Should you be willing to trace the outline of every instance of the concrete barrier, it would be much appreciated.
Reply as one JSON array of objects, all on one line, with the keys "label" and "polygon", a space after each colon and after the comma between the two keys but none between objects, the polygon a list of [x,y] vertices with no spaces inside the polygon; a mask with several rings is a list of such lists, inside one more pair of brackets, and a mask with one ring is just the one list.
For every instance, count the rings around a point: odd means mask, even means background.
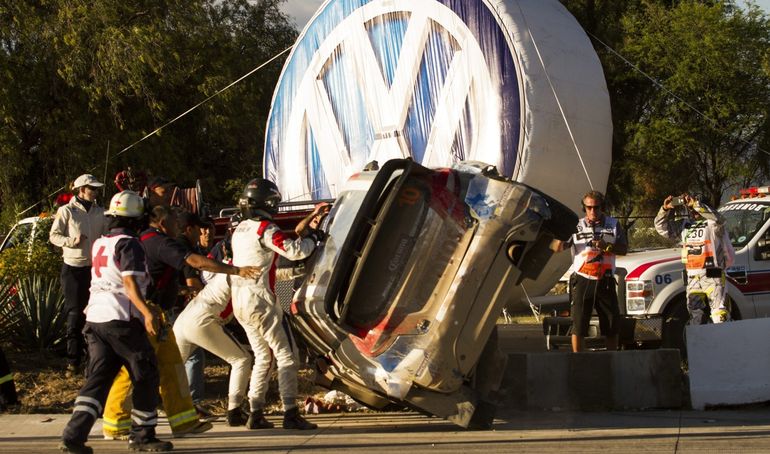
[{"label": "concrete barrier", "polygon": [[500,392],[501,397],[498,412],[502,417],[506,410],[577,410],[584,411],[621,410],[656,408],[679,408],[682,404],[682,376],[679,351],[670,349],[610,352],[592,352],[576,354],[563,352],[535,353],[510,353]]},{"label": "concrete barrier", "polygon": [[737,321],[728,323],[691,326],[686,327],[691,402],[694,409],[702,409],[708,406],[743,404],[770,401],[770,318]]}]

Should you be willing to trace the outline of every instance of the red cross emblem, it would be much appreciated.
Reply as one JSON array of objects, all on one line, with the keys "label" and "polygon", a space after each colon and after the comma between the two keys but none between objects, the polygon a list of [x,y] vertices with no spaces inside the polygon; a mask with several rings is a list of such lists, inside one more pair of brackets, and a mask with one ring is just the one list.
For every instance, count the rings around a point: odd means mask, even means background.
[{"label": "red cross emblem", "polygon": [[94,257],[93,264],[94,271],[97,277],[101,278],[101,273],[100,268],[107,266],[108,260],[108,256],[104,255],[105,246],[101,246],[97,253]]}]

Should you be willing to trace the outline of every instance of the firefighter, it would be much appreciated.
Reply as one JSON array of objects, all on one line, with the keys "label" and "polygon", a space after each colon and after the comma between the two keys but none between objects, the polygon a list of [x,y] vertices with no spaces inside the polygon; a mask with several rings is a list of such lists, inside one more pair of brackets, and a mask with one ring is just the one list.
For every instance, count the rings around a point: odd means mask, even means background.
[{"label": "firefighter", "polygon": [[156,435],[159,375],[156,355],[147,337],[157,335],[157,317],[145,301],[144,292],[150,280],[145,261],[145,254],[136,232],[143,213],[143,199],[133,191],[123,191],[114,196],[106,213],[110,229],[108,234],[96,240],[91,251],[92,269],[90,296],[85,312],[86,322],[84,331],[89,351],[86,380],[76,399],[72,416],[64,430],[59,450],[72,453],[93,453],[92,449],[85,445],[88,435],[97,418],[101,415],[112,383],[122,366],[128,368],[134,388],[128,449],[136,451],[169,451],[174,447],[170,442],[157,440]]},{"label": "firefighter", "polygon": [[316,246],[316,234],[308,227],[313,218],[329,210],[328,204],[318,204],[313,213],[301,221],[295,230],[299,237],[294,240],[288,238],[273,221],[282,197],[276,185],[269,180],[257,178],[247,184],[239,201],[242,219],[232,236],[233,263],[238,266],[252,265],[262,267],[265,271],[258,280],[232,277],[232,294],[234,315],[244,328],[255,356],[248,395],[251,412],[246,426],[250,429],[270,428],[274,425],[266,420],[263,413],[269,377],[268,373],[272,359],[271,350],[277,360],[279,389],[284,409],[283,429],[314,430],[317,426],[301,417],[297,405],[297,383],[298,361],[295,345],[282,311],[276,301],[274,288],[277,254],[292,260],[300,260],[309,256]]},{"label": "firefighter", "polygon": [[587,333],[594,308],[599,318],[601,332],[605,337],[607,350],[616,350],[618,345],[619,319],[619,311],[614,276],[616,255],[625,255],[628,248],[625,234],[617,219],[604,214],[604,195],[597,191],[590,191],[584,195],[581,203],[586,216],[579,220],[576,233],[571,237],[571,248],[573,259],[573,274],[570,279],[572,307],[571,314],[573,321],[571,341],[573,353],[584,351],[584,339]]},{"label": "firefighter", "polygon": [[[211,422],[200,420],[191,397],[187,378],[173,332],[168,324],[167,314],[177,301],[179,272],[186,264],[195,268],[250,278],[258,276],[260,272],[259,268],[230,266],[220,262],[216,262],[191,251],[175,240],[177,233],[177,214],[171,207],[159,205],[152,208],[150,215],[150,228],[143,232],[140,238],[146,253],[148,268],[152,282],[148,291],[149,298],[160,307],[164,330],[161,336],[151,339],[160,364],[160,387],[163,404],[174,437],[204,432],[212,428]],[[130,403],[130,380],[126,371],[122,370],[112,386],[105,410],[103,432],[105,439],[117,439],[125,437],[127,429],[131,422]]]},{"label": "firefighter", "polygon": [[[687,280],[686,292],[688,309],[690,316],[689,324],[707,324],[709,312],[712,323],[719,323],[731,320],[726,298],[725,269],[732,265],[735,253],[722,217],[716,210],[686,194],[676,197],[668,195],[655,218],[655,228],[659,234],[670,239],[681,239],[683,244],[682,260],[685,265]],[[685,219],[677,221],[675,214],[677,206],[686,207],[687,215]]]},{"label": "firefighter", "polygon": [[173,328],[182,359],[186,360],[195,349],[202,348],[222,358],[231,365],[231,370],[228,394],[228,404],[227,421],[229,426],[241,426],[246,424],[248,416],[240,409],[245,395],[253,362],[250,353],[225,331],[224,326],[228,318],[232,318],[230,277],[226,275],[216,274],[196,297],[191,300],[175,321]]}]

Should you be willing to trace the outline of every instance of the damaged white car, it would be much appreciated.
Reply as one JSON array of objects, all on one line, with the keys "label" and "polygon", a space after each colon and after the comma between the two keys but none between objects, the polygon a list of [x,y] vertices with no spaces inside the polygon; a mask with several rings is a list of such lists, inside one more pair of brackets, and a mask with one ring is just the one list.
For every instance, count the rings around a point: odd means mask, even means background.
[{"label": "damaged white car", "polygon": [[379,171],[361,172],[350,179],[322,226],[326,236],[307,265],[306,277],[291,303],[291,324],[316,357],[317,382],[327,388],[339,390],[372,408],[382,409],[396,404],[448,419],[463,427],[490,427],[495,414],[497,390],[504,371],[505,358],[497,348],[495,324],[506,302],[521,297],[519,283],[525,278],[536,279],[552,252],[550,245],[554,239],[567,240],[577,223],[577,216],[570,209],[534,189],[499,176],[493,167],[478,163],[461,163],[449,168],[428,169],[408,159],[388,161]]}]

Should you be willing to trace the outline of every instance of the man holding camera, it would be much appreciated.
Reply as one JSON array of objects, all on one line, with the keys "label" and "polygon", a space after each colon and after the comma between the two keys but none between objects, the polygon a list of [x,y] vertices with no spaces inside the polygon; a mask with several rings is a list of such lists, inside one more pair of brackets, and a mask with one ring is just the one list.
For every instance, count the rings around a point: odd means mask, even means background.
[{"label": "man holding camera", "polygon": [[[655,219],[655,228],[659,234],[670,239],[680,238],[683,244],[682,259],[685,265],[687,280],[687,305],[690,316],[689,324],[705,324],[709,313],[713,323],[720,323],[730,320],[730,312],[726,300],[725,269],[732,265],[735,253],[724,225],[724,219],[716,210],[686,194],[676,197],[669,195],[664,201]],[[684,211],[684,219],[678,220],[675,213]]]},{"label": "man holding camera", "polygon": [[599,319],[601,332],[606,338],[606,350],[616,350],[618,345],[619,313],[614,275],[615,269],[615,255],[626,255],[628,246],[625,234],[617,219],[604,214],[604,195],[597,191],[590,191],[583,196],[582,203],[586,216],[579,220],[576,233],[570,239],[573,258],[573,274],[570,280],[572,306],[571,313],[573,321],[572,346],[573,352],[580,352],[584,350],[584,339],[587,333],[592,313],[595,307]]}]

